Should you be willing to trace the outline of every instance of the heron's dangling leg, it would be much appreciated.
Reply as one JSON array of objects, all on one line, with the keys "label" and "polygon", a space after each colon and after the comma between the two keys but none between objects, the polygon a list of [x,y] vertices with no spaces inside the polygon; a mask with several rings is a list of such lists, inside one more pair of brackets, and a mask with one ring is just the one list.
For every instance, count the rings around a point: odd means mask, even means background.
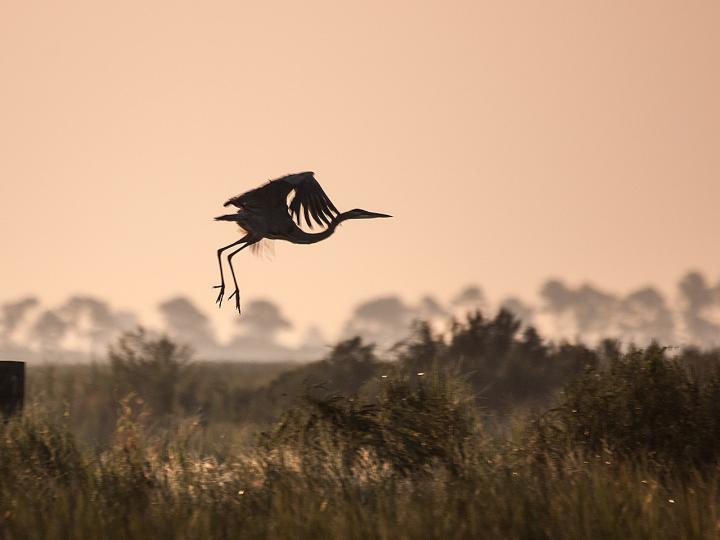
[{"label": "heron's dangling leg", "polygon": [[235,290],[228,299],[235,297],[235,305],[238,312],[240,315],[241,311],[240,307],[239,288],[237,282],[236,277],[232,263],[232,259],[234,256],[245,248],[257,242],[259,240],[250,240],[244,245],[239,248],[228,256],[228,262],[235,287]]},{"label": "heron's dangling leg", "polygon": [[217,251],[218,262],[220,271],[221,280],[221,284],[217,286],[214,286],[214,288],[219,288],[220,290],[216,303],[217,303],[221,306],[224,294],[225,286],[222,264],[221,256],[224,251],[237,245],[241,243],[247,242],[248,235],[235,242],[229,245],[220,248]]}]

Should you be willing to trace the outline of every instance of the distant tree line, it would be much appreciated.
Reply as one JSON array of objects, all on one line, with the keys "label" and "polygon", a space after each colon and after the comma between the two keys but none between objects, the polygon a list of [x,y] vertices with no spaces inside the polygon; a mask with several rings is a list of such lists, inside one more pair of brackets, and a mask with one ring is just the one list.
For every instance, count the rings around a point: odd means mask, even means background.
[{"label": "distant tree line", "polygon": [[[592,386],[595,380],[587,375],[621,368],[620,359],[635,358],[638,351],[654,362],[631,368],[651,370],[636,377],[673,377],[655,381],[669,393],[676,381],[703,381],[720,385],[720,349],[706,350],[690,347],[677,350],[654,345],[625,351],[617,340],[605,339],[593,348],[580,343],[546,341],[533,326],[523,326],[519,319],[503,308],[490,318],[475,311],[456,321],[449,333],[436,333],[425,320],[416,324],[411,335],[390,350],[381,350],[357,336],[339,342],[316,361],[301,364],[291,363],[197,362],[189,348],[167,337],[153,335],[141,329],[122,334],[108,349],[108,362],[74,365],[41,364],[29,370],[29,394],[64,411],[83,411],[67,420],[87,442],[108,438],[118,417],[118,401],[130,395],[149,416],[149,425],[165,426],[184,418],[195,418],[203,425],[236,425],[265,426],[274,422],[303,395],[313,400],[335,395],[374,404],[390,381],[425,381],[441,376],[451,378],[486,416],[500,419],[516,410],[532,411],[542,409],[570,383],[579,379]],[[638,399],[644,399],[642,387],[627,370],[617,376],[631,386]],[[601,388],[609,407],[621,389],[609,383]],[[661,372],[656,359],[671,360],[675,371]],[[601,410],[593,410],[593,417],[586,422],[602,422]],[[692,398],[694,389],[682,389],[683,400]],[[679,397],[667,397],[667,405],[671,407]],[[583,391],[577,390],[573,399],[583,400]],[[618,412],[625,405],[617,401]],[[708,387],[716,396],[716,386]],[[665,405],[657,404],[665,412]]]},{"label": "distant tree line", "polygon": [[[675,345],[693,345],[704,348],[720,347],[720,280],[713,285],[699,272],[690,272],[679,281],[675,297],[670,302],[657,288],[646,286],[621,296],[586,283],[575,287],[555,279],[545,281],[539,292],[539,302],[534,304],[513,296],[492,303],[478,286],[467,286],[445,303],[428,294],[412,305],[396,295],[373,298],[356,305],[342,328],[340,339],[359,336],[381,348],[388,348],[408,336],[415,321],[424,320],[436,331],[451,331],[453,321],[474,310],[504,309],[517,317],[523,328],[533,326],[551,339],[594,344],[608,337],[643,346],[653,341]],[[100,298],[76,295],[54,308],[46,308],[37,297],[20,298],[0,304],[0,352],[24,359],[36,358],[76,360],[98,357],[119,334],[137,326],[140,318],[132,312],[116,310]],[[178,296],[164,301],[157,306],[164,322],[159,331],[189,344],[204,358],[219,360],[291,360],[316,358],[330,342],[317,327],[308,328],[298,347],[290,348],[279,342],[280,333],[294,329],[293,322],[284,315],[280,306],[270,300],[260,299],[249,302],[237,324],[235,333],[228,340],[220,341],[208,315],[186,297]]]}]

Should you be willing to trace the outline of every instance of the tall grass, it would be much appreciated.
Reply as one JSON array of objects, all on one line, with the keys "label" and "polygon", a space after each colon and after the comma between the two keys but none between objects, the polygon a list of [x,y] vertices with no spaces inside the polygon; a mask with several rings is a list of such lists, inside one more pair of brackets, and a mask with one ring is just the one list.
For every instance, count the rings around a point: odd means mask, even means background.
[{"label": "tall grass", "polygon": [[[0,427],[0,538],[388,538],[410,539],[441,538],[620,538],[637,539],[720,538],[720,446],[718,442],[718,379],[714,355],[688,365],[657,347],[623,353],[602,351],[537,414],[513,414],[502,429],[486,427],[489,419],[476,390],[476,381],[437,360],[447,354],[433,337],[435,352],[409,365],[407,348],[396,365],[377,364],[367,346],[346,342],[321,365],[342,374],[342,393],[331,382],[323,385],[305,376],[305,388],[286,398],[284,411],[258,431],[241,422],[183,409],[178,392],[173,407],[159,410],[143,384],[124,386],[125,395],[107,398],[114,404],[113,423],[101,445],[78,438],[74,417],[84,412],[68,406],[62,411],[35,403]],[[253,391],[272,395],[300,375],[283,376]],[[133,379],[122,370],[105,372],[115,386]],[[520,369],[519,344],[503,343]],[[163,346],[160,362],[182,361]],[[560,373],[564,369],[530,366],[537,373]],[[482,354],[487,371],[506,376]],[[144,336],[132,346],[136,352],[147,350]],[[428,341],[412,347],[428,353]],[[154,370],[151,353],[143,369]],[[132,358],[132,354],[119,354],[116,363]],[[364,381],[355,380],[350,373],[361,373]]]}]

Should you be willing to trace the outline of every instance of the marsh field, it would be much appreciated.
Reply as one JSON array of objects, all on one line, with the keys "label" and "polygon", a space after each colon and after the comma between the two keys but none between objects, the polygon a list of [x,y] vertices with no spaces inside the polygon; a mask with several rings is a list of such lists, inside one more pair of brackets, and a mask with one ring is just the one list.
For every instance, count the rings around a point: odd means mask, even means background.
[{"label": "marsh field", "polygon": [[720,350],[668,349],[659,344],[640,349],[607,340],[592,348],[580,344],[548,342],[504,310],[489,318],[473,312],[442,337],[420,323],[411,338],[382,353],[358,338],[340,342],[315,363],[204,363],[181,344],[137,330],[126,334],[109,348],[106,361],[80,365],[30,364],[27,371],[26,410],[0,426],[0,538],[264,538],[441,539],[720,538]]}]

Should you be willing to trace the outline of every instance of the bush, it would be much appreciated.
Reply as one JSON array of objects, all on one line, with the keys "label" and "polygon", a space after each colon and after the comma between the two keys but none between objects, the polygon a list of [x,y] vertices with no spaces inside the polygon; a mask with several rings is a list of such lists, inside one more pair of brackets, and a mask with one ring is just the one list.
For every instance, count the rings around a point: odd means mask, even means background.
[{"label": "bush", "polygon": [[279,463],[296,462],[302,471],[317,474],[321,470],[332,469],[335,474],[351,476],[361,470],[408,476],[429,474],[436,465],[459,474],[467,447],[476,431],[477,421],[471,405],[462,395],[459,384],[446,376],[438,373],[413,379],[388,379],[376,402],[365,402],[336,395],[317,396],[315,392],[306,392],[298,405],[286,412],[273,430],[263,435],[261,447],[270,457],[269,466],[274,468]]},{"label": "bush", "polygon": [[109,356],[113,379],[120,397],[133,393],[143,400],[154,414],[160,416],[169,414],[175,411],[177,404],[179,383],[183,380],[192,353],[188,347],[177,344],[166,337],[152,338],[140,327],[136,332],[128,332],[119,339],[116,345],[110,347]]},{"label": "bush", "polygon": [[585,367],[598,365],[599,353],[581,345],[564,344],[557,346],[545,343],[533,327],[527,327],[521,333],[521,322],[508,311],[501,309],[493,319],[485,319],[480,312],[470,313],[463,322],[454,322],[448,341],[441,336],[434,336],[428,324],[419,324],[414,335],[399,347],[399,364],[405,373],[427,372],[436,368],[463,378],[471,387],[481,407],[506,414],[516,407],[540,404],[574,377],[581,373]]},{"label": "bush", "polygon": [[705,368],[704,377],[698,377],[695,371],[668,357],[665,350],[657,345],[644,350],[635,350],[611,360],[605,368],[588,370],[584,375],[568,385],[558,407],[549,413],[540,425],[542,439],[554,445],[584,449],[593,453],[606,449],[627,457],[642,455],[660,464],[686,466],[689,462],[698,465],[715,463],[720,456],[720,370],[717,363],[714,369]]}]

